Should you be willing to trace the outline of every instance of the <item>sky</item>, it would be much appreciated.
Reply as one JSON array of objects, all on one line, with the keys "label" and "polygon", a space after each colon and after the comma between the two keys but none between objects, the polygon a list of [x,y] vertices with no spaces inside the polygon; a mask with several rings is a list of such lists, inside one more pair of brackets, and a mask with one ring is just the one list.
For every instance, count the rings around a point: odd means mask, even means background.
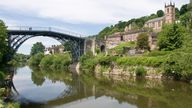
[{"label": "sky", "polygon": [[[127,21],[132,18],[137,18],[143,16],[149,15],[156,12],[156,11],[161,9],[164,10],[165,3],[170,3],[170,0],[0,0],[0,18],[5,22],[7,26],[27,26],[48,27],[61,28],[65,30],[75,32],[87,36],[96,34],[104,28],[111,25],[115,24],[119,21]],[[18,53],[29,54],[31,49],[32,45],[37,42],[41,42],[47,47],[60,44],[59,42],[51,38],[41,37],[36,37],[30,39],[23,43],[21,47],[19,48]],[[189,3],[189,0],[174,0],[176,7],[180,8],[181,5]]]}]

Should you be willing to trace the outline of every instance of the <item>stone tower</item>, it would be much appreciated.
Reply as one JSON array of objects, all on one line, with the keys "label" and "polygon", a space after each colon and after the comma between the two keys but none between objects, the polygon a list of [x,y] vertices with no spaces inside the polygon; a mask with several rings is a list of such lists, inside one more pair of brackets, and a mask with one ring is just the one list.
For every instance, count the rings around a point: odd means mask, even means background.
[{"label": "stone tower", "polygon": [[168,24],[176,22],[175,21],[175,3],[169,2],[171,3],[167,5],[166,3],[165,6],[165,23]]}]

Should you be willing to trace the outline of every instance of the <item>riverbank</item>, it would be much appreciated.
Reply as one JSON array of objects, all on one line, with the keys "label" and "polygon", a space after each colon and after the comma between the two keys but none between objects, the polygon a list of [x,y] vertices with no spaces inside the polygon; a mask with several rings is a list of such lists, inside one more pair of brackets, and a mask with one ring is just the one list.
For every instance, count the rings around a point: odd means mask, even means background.
[{"label": "riverbank", "polygon": [[186,81],[188,82],[192,80],[192,74],[190,69],[191,69],[192,56],[191,53],[182,52],[179,52],[183,49],[178,49],[180,50],[170,51],[154,51],[147,53],[142,54],[144,55],[134,56],[126,56],[122,57],[110,55],[100,54],[96,55],[98,56],[93,56],[90,52],[81,57],[80,62],[80,69],[83,75],[84,74],[90,74],[88,73],[97,74],[120,75],[132,76],[137,77],[137,76],[141,77],[152,78],[159,78],[157,79],[165,78],[169,78],[173,79]]}]

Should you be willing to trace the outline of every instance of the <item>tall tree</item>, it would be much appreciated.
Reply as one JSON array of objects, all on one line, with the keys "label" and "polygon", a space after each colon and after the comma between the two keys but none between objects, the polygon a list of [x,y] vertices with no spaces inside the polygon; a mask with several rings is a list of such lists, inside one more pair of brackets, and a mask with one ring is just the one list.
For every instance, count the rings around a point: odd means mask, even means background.
[{"label": "tall tree", "polygon": [[185,4],[184,6],[183,4],[180,10],[180,15],[181,15],[185,14],[188,10],[188,4]]},{"label": "tall tree", "polygon": [[32,56],[38,53],[44,53],[45,46],[40,42],[36,42],[38,43],[35,43],[32,47],[30,55]]},{"label": "tall tree", "polygon": [[137,47],[141,49],[145,49],[149,50],[149,44],[148,39],[149,37],[148,33],[141,33],[137,38]]},{"label": "tall tree", "polygon": [[158,41],[159,49],[162,50],[168,51],[176,49],[182,47],[183,43],[183,39],[185,35],[185,31],[183,27],[181,25],[175,24],[172,24],[168,25],[164,25],[162,30],[159,34],[158,37]]},{"label": "tall tree", "polygon": [[7,29],[3,21],[1,19],[0,22],[0,64],[3,60],[3,59],[6,55],[8,51],[8,47],[7,36]]},{"label": "tall tree", "polygon": [[179,19],[180,15],[180,12],[178,8],[175,8],[175,15],[176,19]]},{"label": "tall tree", "polygon": [[164,16],[164,14],[163,10],[158,10],[157,12],[157,16],[160,17]]}]

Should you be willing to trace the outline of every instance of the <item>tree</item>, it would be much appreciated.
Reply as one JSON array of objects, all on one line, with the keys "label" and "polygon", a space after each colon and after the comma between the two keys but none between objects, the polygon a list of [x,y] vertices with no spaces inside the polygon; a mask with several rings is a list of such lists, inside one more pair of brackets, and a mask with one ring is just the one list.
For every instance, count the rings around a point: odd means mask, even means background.
[{"label": "tree", "polygon": [[188,4],[185,4],[184,6],[183,4],[180,10],[180,15],[181,15],[185,14],[188,10]]},{"label": "tree", "polygon": [[29,65],[32,66],[39,66],[39,65],[41,61],[44,57],[44,54],[43,53],[39,53],[33,56],[31,56],[31,58],[29,60]]},{"label": "tree", "polygon": [[158,41],[159,49],[162,50],[168,51],[176,49],[182,47],[183,43],[183,39],[185,35],[185,31],[183,27],[181,25],[175,24],[170,24],[168,25],[164,25],[161,32],[158,35]]},{"label": "tree", "polygon": [[1,19],[0,21],[0,63],[1,63],[7,54],[9,50],[8,48],[7,35],[7,29],[3,21]]},{"label": "tree", "polygon": [[68,42],[65,42],[63,46],[64,46],[64,51],[68,51],[73,52],[73,43],[75,42],[71,41],[66,41]]},{"label": "tree", "polygon": [[145,49],[149,50],[149,47],[148,36],[149,38],[148,33],[142,33],[138,35],[140,36],[137,37],[137,47],[141,49]]},{"label": "tree", "polygon": [[178,8],[175,8],[175,12],[176,16],[175,14],[176,19],[179,19],[180,15],[180,12]]},{"label": "tree", "polygon": [[164,16],[164,14],[163,10],[158,10],[157,12],[157,16],[160,17]]},{"label": "tree", "polygon": [[31,50],[30,56],[31,55],[32,56],[39,53],[44,53],[45,46],[40,42],[38,42],[34,44]]}]

